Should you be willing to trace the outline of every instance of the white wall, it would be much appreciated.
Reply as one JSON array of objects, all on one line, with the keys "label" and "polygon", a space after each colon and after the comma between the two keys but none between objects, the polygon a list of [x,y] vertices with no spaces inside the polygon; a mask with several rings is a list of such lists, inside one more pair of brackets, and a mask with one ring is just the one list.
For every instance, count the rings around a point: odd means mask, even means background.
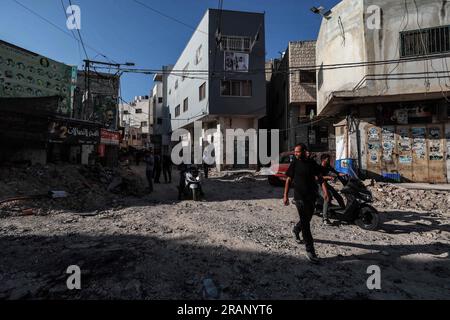
[{"label": "white wall", "polygon": [[[207,75],[201,75],[195,77],[205,78],[205,80],[199,79],[191,79],[187,78],[183,81],[181,76],[171,74],[168,78],[168,88],[165,89],[167,93],[168,104],[172,118],[171,124],[173,130],[180,128],[191,122],[187,120],[177,121],[175,115],[175,107],[180,104],[180,114],[179,119],[190,119],[196,117],[195,119],[200,119],[199,114],[207,110],[208,104],[208,85]],[[189,62],[188,70],[208,70],[209,53],[208,36],[209,15],[207,11],[197,29],[204,31],[202,32],[194,32],[190,40],[183,51],[173,69],[177,74],[181,74],[177,71],[183,70]],[[206,93],[206,97],[203,101],[199,102],[199,87],[206,82],[207,84]],[[202,46],[202,61],[197,65],[195,64],[196,52],[200,45]],[[189,108],[188,112],[183,112],[183,102],[185,98],[189,98]],[[175,89],[175,83],[178,79],[178,89]]]}]

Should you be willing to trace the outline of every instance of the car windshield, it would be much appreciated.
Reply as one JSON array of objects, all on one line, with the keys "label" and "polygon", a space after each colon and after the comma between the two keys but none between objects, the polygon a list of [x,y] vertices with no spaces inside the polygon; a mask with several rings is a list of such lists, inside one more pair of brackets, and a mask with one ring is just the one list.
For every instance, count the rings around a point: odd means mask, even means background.
[{"label": "car windshield", "polygon": [[287,155],[289,156],[284,156],[280,158],[280,164],[290,164],[293,160],[294,156],[292,155]]}]

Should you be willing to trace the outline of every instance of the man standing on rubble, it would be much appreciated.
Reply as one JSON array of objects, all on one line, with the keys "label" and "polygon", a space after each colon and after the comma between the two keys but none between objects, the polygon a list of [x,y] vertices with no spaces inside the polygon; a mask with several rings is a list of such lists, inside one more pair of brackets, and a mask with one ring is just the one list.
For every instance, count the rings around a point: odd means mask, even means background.
[{"label": "man standing on rubble", "polygon": [[289,206],[289,192],[292,182],[294,183],[294,194],[295,202],[300,218],[300,220],[293,230],[296,240],[301,243],[300,233],[301,231],[306,248],[306,256],[309,261],[313,263],[318,263],[319,261],[315,251],[313,238],[311,232],[310,223],[314,213],[314,209],[317,195],[317,181],[319,181],[321,186],[324,190],[324,193],[328,198],[325,185],[322,179],[319,165],[314,161],[307,158],[307,147],[303,144],[296,146],[294,152],[295,158],[291,164],[287,172],[288,177],[286,182],[284,194],[284,205]]},{"label": "man standing on rubble", "polygon": [[146,175],[149,186],[149,190],[151,194],[153,191],[153,182],[154,170],[155,160],[152,151],[147,151],[145,156],[144,161],[146,164]]}]

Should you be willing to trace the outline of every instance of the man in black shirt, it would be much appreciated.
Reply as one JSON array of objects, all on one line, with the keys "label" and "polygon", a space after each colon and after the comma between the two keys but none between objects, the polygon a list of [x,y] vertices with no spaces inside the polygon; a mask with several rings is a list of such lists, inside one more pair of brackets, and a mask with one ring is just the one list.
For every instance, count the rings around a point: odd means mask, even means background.
[{"label": "man in black shirt", "polygon": [[306,248],[306,255],[309,260],[314,263],[318,263],[319,261],[314,248],[314,241],[311,232],[310,223],[314,213],[314,209],[317,195],[317,182],[318,180],[326,195],[326,188],[321,177],[320,166],[314,161],[307,158],[307,148],[303,143],[296,147],[294,152],[295,158],[291,164],[287,172],[288,177],[286,182],[284,196],[284,202],[285,206],[289,206],[289,192],[292,181],[294,184],[294,195],[295,201],[300,218],[299,222],[294,229],[294,233],[297,241],[301,241],[299,235],[301,230]]}]

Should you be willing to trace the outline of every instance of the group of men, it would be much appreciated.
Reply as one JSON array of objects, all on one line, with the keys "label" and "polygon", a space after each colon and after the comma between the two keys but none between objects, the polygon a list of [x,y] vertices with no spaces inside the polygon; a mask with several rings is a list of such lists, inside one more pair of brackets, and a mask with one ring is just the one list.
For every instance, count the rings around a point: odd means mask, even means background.
[{"label": "group of men", "polygon": [[[329,225],[328,208],[332,198],[335,198],[340,204],[343,203],[343,199],[328,182],[335,179],[330,173],[341,175],[332,168],[330,164],[330,155],[323,155],[321,158],[321,165],[311,158],[306,145],[302,144],[295,147],[294,154],[294,158],[287,172],[287,180],[285,186],[283,202],[285,206],[289,206],[289,193],[292,183],[294,184],[294,196],[295,202],[300,218],[299,223],[295,226],[293,231],[296,241],[300,243],[304,242],[306,249],[306,256],[308,260],[314,263],[320,262],[315,251],[314,242],[311,231],[310,223],[315,211],[317,197],[320,195],[323,199],[323,219],[325,225]],[[300,237],[300,232],[303,237],[303,242]]]},{"label": "group of men", "polygon": [[166,184],[172,182],[172,168],[173,164],[169,155],[163,155],[162,157],[158,154],[154,154],[152,150],[150,150],[145,153],[144,161],[146,165],[146,175],[149,187],[149,191],[151,194],[154,190],[154,184],[160,184],[161,172],[163,172],[164,178]]}]

